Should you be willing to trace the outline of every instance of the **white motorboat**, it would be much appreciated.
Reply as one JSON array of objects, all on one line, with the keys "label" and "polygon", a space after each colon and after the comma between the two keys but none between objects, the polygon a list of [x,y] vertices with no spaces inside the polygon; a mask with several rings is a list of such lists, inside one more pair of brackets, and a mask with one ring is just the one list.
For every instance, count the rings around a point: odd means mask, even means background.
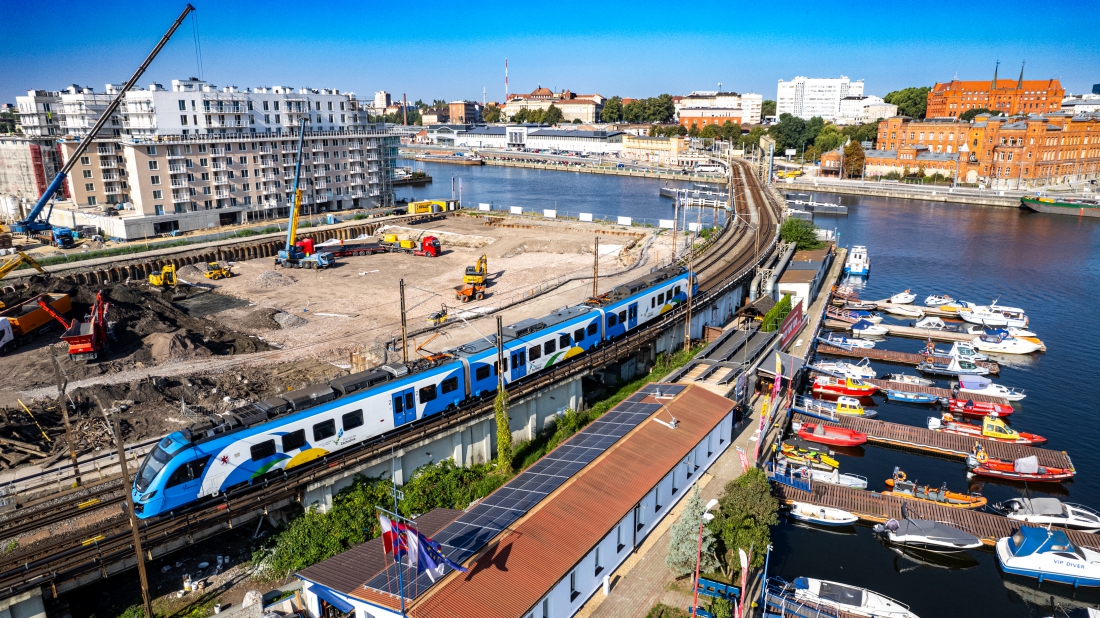
[{"label": "white motorboat", "polygon": [[935,349],[931,351],[926,348],[924,354],[931,353],[937,356],[945,356],[955,358],[962,360],[977,361],[981,361],[988,360],[988,356],[977,351],[972,343],[968,342],[954,342],[951,347],[946,351]]},{"label": "white motorboat", "polygon": [[888,374],[882,377],[885,380],[893,382],[923,386],[934,386],[936,381],[918,376],[906,374]]},{"label": "white motorboat", "polygon": [[851,313],[855,317],[857,317],[862,320],[865,320],[874,324],[879,324],[883,318],[879,315],[866,310],[852,310]]},{"label": "white motorboat", "polygon": [[969,325],[966,330],[967,334],[980,335],[989,332],[999,333],[1004,332],[1014,337],[1021,338],[1036,338],[1037,334],[1029,330],[1014,327],[1000,328],[988,328],[976,325]]},{"label": "white motorboat", "polygon": [[840,473],[838,468],[834,468],[830,471],[821,470],[803,466],[792,471],[792,476],[799,478],[805,478],[809,477],[813,482],[822,482],[857,489],[867,489],[868,485],[867,478],[860,475]]},{"label": "white motorboat", "polygon": [[1011,536],[998,539],[995,549],[999,563],[1005,572],[1026,577],[1037,578],[1039,582],[1050,581],[1080,587],[1100,587],[1100,553],[1087,548],[1074,545],[1064,531],[1040,527],[1024,526]]},{"label": "white motorboat", "polygon": [[948,358],[930,356],[917,366],[917,370],[926,373],[937,375],[957,376],[966,375],[988,375],[990,370],[986,367],[980,366],[973,362],[952,357]]},{"label": "white motorboat", "polygon": [[875,532],[885,537],[892,543],[936,551],[961,551],[982,547],[982,542],[978,537],[945,523],[928,520],[906,518],[900,521],[891,519],[884,523],[873,526]]},{"label": "white motorboat", "polygon": [[844,268],[844,273],[848,275],[857,276],[865,276],[869,274],[869,259],[866,246],[853,246],[847,258]]},{"label": "white motorboat", "polygon": [[918,307],[907,305],[901,305],[892,303],[880,305],[879,309],[890,314],[910,318],[922,318],[924,314],[923,310]]},{"label": "white motorboat", "polygon": [[993,335],[983,334],[973,340],[973,347],[984,352],[988,352],[1006,354],[1029,354],[1040,350],[1041,346],[1031,341],[1024,339],[1019,339],[1009,336]]},{"label": "white motorboat", "polygon": [[963,393],[988,395],[1002,398],[1008,401],[1020,401],[1026,397],[1025,392],[1021,389],[1009,387],[994,383],[990,379],[980,376],[964,376],[959,379],[958,392]]},{"label": "white motorboat", "polygon": [[989,306],[973,306],[961,307],[958,311],[959,317],[965,321],[974,324],[990,327],[1009,327],[1026,328],[1029,323],[1029,319],[1021,308],[998,306],[995,302]]},{"label": "white motorboat", "polygon": [[941,318],[934,316],[926,316],[912,325],[915,327],[930,330],[945,332],[961,332],[961,327],[957,325],[945,323]]},{"label": "white motorboat", "polygon": [[859,337],[880,337],[888,335],[890,331],[888,327],[873,323],[863,319],[850,326],[853,335]]},{"label": "white motorboat", "polygon": [[1026,498],[1020,497],[1010,499],[993,505],[992,508],[1011,519],[1041,525],[1055,525],[1091,533],[1100,532],[1100,513],[1082,505],[1062,502],[1055,498]]},{"label": "white motorboat", "polygon": [[873,379],[877,377],[875,370],[870,365],[870,359],[864,358],[860,362],[855,364],[842,361],[818,361],[811,364],[809,368],[825,373],[841,377],[848,377],[862,379]]},{"label": "white motorboat", "polygon": [[869,590],[855,586],[800,576],[793,581],[794,595],[796,599],[839,609],[850,614],[872,618],[918,618],[904,604]]},{"label": "white motorboat", "polygon": [[858,521],[858,517],[849,512],[840,509],[793,501],[790,505],[788,515],[793,519],[819,525],[836,527],[853,525]]},{"label": "white motorboat", "polygon": [[848,350],[859,348],[862,349],[869,349],[875,346],[874,342],[866,340],[845,337],[836,333],[829,333],[823,337],[819,337],[819,341],[828,345]]},{"label": "white motorboat", "polygon": [[912,294],[908,288],[904,292],[898,293],[890,297],[890,302],[894,304],[910,304],[914,302],[916,298],[916,295]]},{"label": "white motorboat", "polygon": [[924,302],[925,305],[931,307],[938,307],[946,304],[955,302],[954,299],[946,295],[929,295]]}]

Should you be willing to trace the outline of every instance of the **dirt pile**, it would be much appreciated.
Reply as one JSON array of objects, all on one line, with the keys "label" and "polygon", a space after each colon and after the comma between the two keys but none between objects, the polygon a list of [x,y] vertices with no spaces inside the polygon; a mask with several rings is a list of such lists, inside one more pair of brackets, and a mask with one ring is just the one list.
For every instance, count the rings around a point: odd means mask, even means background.
[{"label": "dirt pile", "polygon": [[157,332],[144,337],[144,344],[148,347],[152,362],[159,364],[170,361],[188,360],[199,357],[209,356],[213,353],[206,347],[197,346],[184,334],[178,331],[173,333]]},{"label": "dirt pile", "polygon": [[307,320],[303,318],[287,312],[280,311],[274,315],[274,319],[282,328],[286,329],[299,327],[306,324]]},{"label": "dirt pile", "polygon": [[294,284],[297,280],[292,276],[272,270],[270,271],[265,271],[255,278],[254,285],[261,289],[275,289]]},{"label": "dirt pile", "polygon": [[193,264],[189,264],[177,270],[177,275],[190,281],[200,279],[205,276],[205,270],[197,265]]}]

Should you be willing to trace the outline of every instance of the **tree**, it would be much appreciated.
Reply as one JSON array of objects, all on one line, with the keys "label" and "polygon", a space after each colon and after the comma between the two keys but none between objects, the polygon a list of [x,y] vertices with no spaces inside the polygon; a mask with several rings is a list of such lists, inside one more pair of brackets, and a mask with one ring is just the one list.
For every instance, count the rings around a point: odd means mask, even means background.
[{"label": "tree", "polygon": [[442,100],[436,99],[432,101],[431,107],[440,108],[447,107],[449,102]]},{"label": "tree", "polygon": [[498,454],[498,468],[504,475],[511,475],[512,471],[513,445],[513,439],[510,428],[510,421],[508,413],[508,400],[507,391],[501,388],[494,402],[494,409],[497,428]]},{"label": "tree", "polygon": [[699,488],[696,484],[687,502],[682,516],[670,529],[669,551],[666,560],[666,565],[679,577],[695,573],[696,557],[699,556],[701,573],[710,572],[719,568],[720,564],[715,553],[715,540],[713,531],[705,525],[702,534],[702,548],[700,553],[699,546],[699,529],[705,507],[700,495]]},{"label": "tree", "polygon": [[[719,500],[720,505],[715,518],[709,525],[721,539],[726,573],[731,579],[740,575],[739,549],[754,551],[749,568],[762,566],[766,555],[766,548],[770,543],[770,527],[777,524],[778,501],[771,493],[771,488],[764,471],[752,467],[739,477],[729,482],[724,489],[724,494]],[[789,220],[805,222],[794,218]]]},{"label": "tree", "polygon": [[884,97],[884,101],[898,106],[898,114],[917,119],[924,119],[927,105],[927,96],[932,87],[910,87],[902,90],[890,92]]},{"label": "tree", "polygon": [[693,122],[691,126],[688,131],[688,136],[693,137],[700,137],[700,131],[697,125]]},{"label": "tree", "polygon": [[835,149],[847,140],[847,136],[843,135],[836,125],[832,124],[828,124],[822,129],[813,142],[814,147],[821,152],[828,152]]},{"label": "tree", "polygon": [[542,122],[549,125],[554,125],[561,122],[564,118],[564,116],[560,109],[553,104],[551,104],[548,109],[546,109],[542,117]]},{"label": "tree", "polygon": [[575,118],[572,122],[572,124],[582,124],[582,120],[579,118]]},{"label": "tree", "polygon": [[429,107],[423,100],[419,99],[418,99],[414,102],[413,106],[419,109],[426,109]]},{"label": "tree", "polygon": [[675,105],[670,94],[662,94],[655,98],[646,99],[648,116],[646,120],[650,122],[666,123],[672,120],[675,114]]},{"label": "tree", "polygon": [[860,177],[863,173],[865,163],[866,159],[864,150],[859,142],[853,140],[844,148],[843,155],[844,159],[843,168],[844,173],[850,178]]},{"label": "tree", "polygon": [[497,123],[501,121],[502,117],[502,112],[500,107],[490,104],[483,110],[482,117],[485,122],[490,123]]},{"label": "tree", "polygon": [[959,115],[959,119],[966,122],[972,121],[976,116],[986,114],[993,116],[1000,115],[1001,111],[996,111],[985,108],[977,108],[968,110]]},{"label": "tree", "polygon": [[528,122],[529,110],[526,108],[522,108],[514,114],[511,118],[512,122],[519,123],[524,123]]},{"label": "tree", "polygon": [[765,100],[762,102],[761,113],[761,117],[774,116],[776,113],[777,105],[776,101],[772,100]]},{"label": "tree", "polygon": [[816,233],[816,227],[810,222],[794,217],[790,217],[782,222],[780,229],[780,237],[783,242],[796,242],[796,250],[809,250],[821,248],[825,243],[818,239]]},{"label": "tree", "polygon": [[713,139],[719,138],[721,134],[721,130],[719,126],[714,124],[709,124],[711,125],[707,125],[700,131],[699,136],[704,138]]},{"label": "tree", "polygon": [[645,104],[643,100],[634,100],[623,106],[622,116],[624,121],[628,123],[640,123],[645,122]]},{"label": "tree", "polygon": [[724,140],[732,143],[740,139],[742,132],[741,125],[726,120],[720,128],[719,137]]},{"label": "tree", "polygon": [[768,134],[776,140],[776,148],[780,151],[787,148],[798,148],[800,145],[806,132],[806,122],[803,120],[790,114],[785,113],[780,116],[779,121],[768,129]]},{"label": "tree", "polygon": [[623,111],[622,100],[620,96],[613,96],[605,102],[601,112],[601,120],[606,123],[618,122],[623,119]]},{"label": "tree", "polygon": [[751,128],[747,135],[742,135],[739,142],[740,148],[746,150],[759,145],[760,137],[768,133],[768,130],[760,126]]},{"label": "tree", "polygon": [[853,125],[845,127],[840,132],[854,141],[862,142],[867,141],[872,142],[872,147],[877,140],[878,130],[878,122],[872,122],[859,125]]}]

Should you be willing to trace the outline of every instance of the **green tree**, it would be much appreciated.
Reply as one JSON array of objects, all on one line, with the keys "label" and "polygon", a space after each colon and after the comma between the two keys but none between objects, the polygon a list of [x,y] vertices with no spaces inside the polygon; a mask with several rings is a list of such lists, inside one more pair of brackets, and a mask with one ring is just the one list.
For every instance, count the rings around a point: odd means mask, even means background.
[{"label": "green tree", "polygon": [[932,87],[912,87],[888,93],[884,98],[885,102],[898,106],[898,114],[917,119],[924,119],[927,105],[927,96]]},{"label": "green tree", "polygon": [[862,175],[866,159],[864,150],[859,142],[852,140],[844,149],[843,155],[844,159],[843,172],[850,178],[860,177]]},{"label": "green tree", "polygon": [[773,116],[776,114],[777,105],[776,101],[772,100],[762,100],[761,115],[762,117]]},{"label": "green tree", "polygon": [[985,108],[977,108],[968,110],[959,115],[960,120],[967,122],[972,121],[976,116],[986,114],[993,116],[1000,115],[1001,111],[996,111]]},{"label": "green tree", "polygon": [[801,144],[804,136],[807,132],[805,121],[790,114],[785,113],[780,116],[778,122],[768,128],[768,134],[776,140],[776,149],[780,152],[787,148],[798,148]]},{"label": "green tree", "polygon": [[675,114],[675,105],[670,94],[662,94],[655,98],[646,99],[647,105],[647,116],[646,121],[651,122],[666,123],[671,121]]},{"label": "green tree", "polygon": [[720,135],[721,139],[731,142],[737,142],[740,138],[742,134],[742,130],[740,124],[729,121],[725,121],[720,128]]},{"label": "green tree", "polygon": [[878,130],[878,122],[872,122],[863,124],[844,127],[841,131],[842,134],[857,142],[869,141],[872,143],[872,147],[877,140]]},{"label": "green tree", "polygon": [[604,102],[600,117],[603,122],[607,123],[620,122],[623,118],[623,111],[622,98],[619,96],[613,96]]},{"label": "green tree", "polygon": [[485,122],[490,123],[497,123],[502,121],[502,112],[499,106],[490,104],[483,110],[482,117]]},{"label": "green tree", "polygon": [[720,505],[715,518],[709,526],[715,531],[721,540],[726,574],[732,579],[740,575],[739,548],[748,552],[753,547],[753,554],[750,567],[762,567],[766,554],[766,548],[770,543],[770,527],[778,523],[778,501],[771,493],[771,487],[764,472],[757,468],[751,468],[725,486],[723,495],[719,500]]},{"label": "green tree", "polygon": [[514,114],[511,118],[512,122],[519,123],[524,123],[528,122],[529,112],[528,108],[522,108]]},{"label": "green tree", "polygon": [[836,148],[846,141],[847,138],[836,125],[830,123],[824,126],[813,142],[813,146],[821,152],[828,152]]},{"label": "green tree", "polygon": [[698,127],[694,122],[688,130],[688,136],[693,137],[700,137],[700,131]]},{"label": "green tree", "polygon": [[721,130],[719,126],[712,124],[707,125],[700,131],[699,136],[704,138],[713,139],[719,138],[721,134]]},{"label": "green tree", "polygon": [[634,100],[623,106],[623,120],[628,123],[640,123],[645,122],[645,104],[643,100]]},{"label": "green tree", "polygon": [[498,466],[502,474],[510,475],[512,471],[513,447],[513,439],[510,429],[510,421],[508,411],[508,398],[506,389],[501,389],[494,402],[494,409],[497,428],[498,454]]},{"label": "green tree", "polygon": [[413,106],[419,109],[426,109],[429,107],[427,103],[420,99],[418,99],[414,102]]},{"label": "green tree", "polygon": [[704,527],[702,537],[702,548],[700,553],[699,546],[700,523],[704,512],[705,506],[700,496],[699,488],[696,484],[687,502],[682,516],[670,529],[669,549],[666,558],[666,564],[677,577],[694,573],[697,555],[700,556],[700,572],[710,572],[719,568],[720,564],[715,552],[715,541],[714,532],[708,527]]},{"label": "green tree", "polygon": [[579,118],[575,118],[572,122],[572,124],[583,124],[581,119]]},{"label": "green tree", "polygon": [[739,141],[739,145],[741,149],[747,150],[759,145],[760,137],[768,133],[767,129],[760,126],[751,128],[747,135],[742,135]]},{"label": "green tree", "polygon": [[564,118],[564,116],[560,109],[553,104],[551,104],[545,111],[542,118],[542,122],[549,125],[554,125],[560,123]]},{"label": "green tree", "polygon": [[782,224],[780,228],[780,237],[783,242],[795,242],[797,250],[809,250],[821,248],[825,243],[818,239],[815,231],[816,227],[810,222],[794,217],[788,217]]},{"label": "green tree", "polygon": [[443,100],[435,99],[432,103],[430,107],[441,108],[448,106],[448,102]]}]

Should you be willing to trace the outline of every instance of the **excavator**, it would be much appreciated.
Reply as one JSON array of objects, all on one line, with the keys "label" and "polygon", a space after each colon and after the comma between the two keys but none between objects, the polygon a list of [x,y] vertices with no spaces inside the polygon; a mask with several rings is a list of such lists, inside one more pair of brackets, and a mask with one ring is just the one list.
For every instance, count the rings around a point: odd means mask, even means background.
[{"label": "excavator", "polygon": [[487,273],[487,255],[483,254],[478,260],[474,266],[467,266],[465,272],[463,279],[463,284],[484,284]]},{"label": "excavator", "polygon": [[[16,253],[16,256],[12,258],[0,266],[0,279],[2,279],[11,272],[17,269],[24,263],[26,263],[33,267],[42,274],[48,277],[49,273],[36,261],[28,254],[21,251]],[[0,308],[2,308],[3,304],[0,304]]]},{"label": "excavator", "polygon": [[151,273],[148,277],[148,283],[152,286],[158,288],[163,292],[171,291],[171,300],[176,301],[186,299],[188,294],[179,288],[176,267],[173,263],[163,266],[159,273]]}]

